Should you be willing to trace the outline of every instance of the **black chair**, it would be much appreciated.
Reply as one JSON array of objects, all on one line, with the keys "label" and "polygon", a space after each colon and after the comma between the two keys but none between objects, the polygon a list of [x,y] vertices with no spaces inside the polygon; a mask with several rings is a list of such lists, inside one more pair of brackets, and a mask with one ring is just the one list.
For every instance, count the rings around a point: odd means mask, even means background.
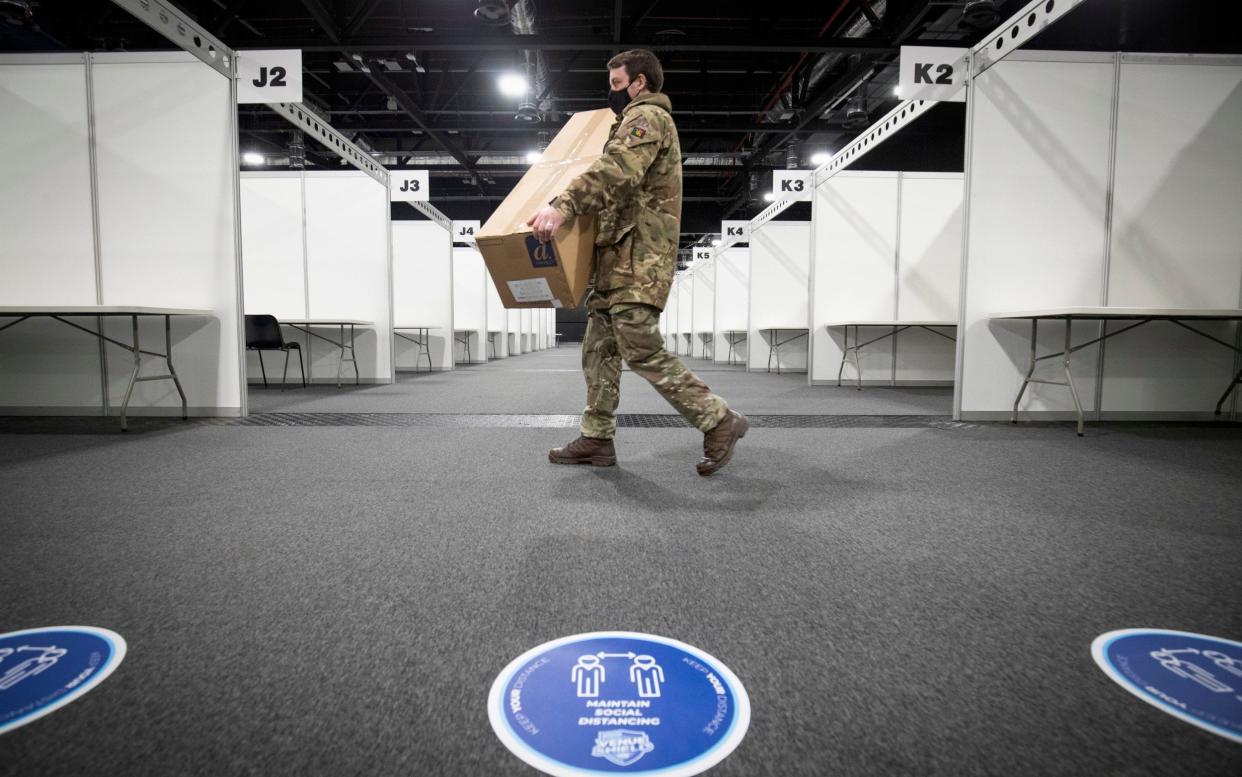
[{"label": "black chair", "polygon": [[306,377],[300,344],[296,342],[285,342],[279,323],[275,317],[270,315],[245,315],[246,336],[246,350],[258,351],[264,387],[268,387],[262,356],[262,351],[284,351],[285,359],[281,390],[285,388],[290,350],[297,350],[299,355],[299,365],[302,377],[302,386],[306,388]]}]

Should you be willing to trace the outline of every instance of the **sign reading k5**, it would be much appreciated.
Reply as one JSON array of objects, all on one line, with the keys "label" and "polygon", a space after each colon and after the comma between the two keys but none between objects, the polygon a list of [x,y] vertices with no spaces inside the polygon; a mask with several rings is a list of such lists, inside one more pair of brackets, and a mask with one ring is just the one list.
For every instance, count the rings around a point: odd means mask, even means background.
[{"label": "sign reading k5", "polygon": [[237,70],[238,100],[239,104],[258,103],[299,103],[303,101],[302,50],[246,50],[238,52]]},{"label": "sign reading k5", "polygon": [[901,50],[900,67],[900,86],[902,99],[963,102],[967,99],[965,90],[968,49],[958,48],[902,46]]},{"label": "sign reading k5", "polygon": [[390,201],[429,201],[429,170],[389,170],[390,184]]},{"label": "sign reading k5", "polygon": [[773,175],[773,190],[776,200],[810,201],[812,197],[811,170],[774,170]]},{"label": "sign reading k5", "polygon": [[701,261],[705,261],[710,259],[712,255],[712,249],[708,247],[695,247],[693,250],[693,260],[696,264]]}]

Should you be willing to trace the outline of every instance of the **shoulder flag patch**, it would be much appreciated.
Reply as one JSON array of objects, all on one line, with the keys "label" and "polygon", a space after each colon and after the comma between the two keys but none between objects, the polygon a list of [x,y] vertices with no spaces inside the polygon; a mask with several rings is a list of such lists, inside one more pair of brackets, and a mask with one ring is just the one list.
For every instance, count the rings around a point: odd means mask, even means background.
[{"label": "shoulder flag patch", "polygon": [[639,126],[635,126],[630,129],[629,135],[634,138],[641,139],[646,138],[647,130]]}]

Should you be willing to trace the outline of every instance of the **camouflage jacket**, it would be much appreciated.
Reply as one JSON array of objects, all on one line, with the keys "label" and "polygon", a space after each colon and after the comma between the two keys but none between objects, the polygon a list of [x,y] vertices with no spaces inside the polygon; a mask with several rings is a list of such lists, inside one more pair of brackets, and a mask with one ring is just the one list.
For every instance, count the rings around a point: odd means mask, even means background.
[{"label": "camouflage jacket", "polygon": [[603,154],[590,168],[573,180],[551,204],[569,220],[579,214],[598,213],[598,232],[595,243],[594,294],[611,305],[623,303],[641,303],[664,309],[676,267],[682,197],[681,150],[668,96],[654,92],[634,99],[615,122]]}]

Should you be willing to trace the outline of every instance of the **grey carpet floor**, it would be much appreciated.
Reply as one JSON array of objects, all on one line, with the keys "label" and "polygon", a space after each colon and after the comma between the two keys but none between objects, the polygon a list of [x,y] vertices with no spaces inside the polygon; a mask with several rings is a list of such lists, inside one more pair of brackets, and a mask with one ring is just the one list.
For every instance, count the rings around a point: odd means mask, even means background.
[{"label": "grey carpet floor", "polygon": [[67,623],[106,626],[126,636],[131,651],[120,669],[92,693],[43,719],[0,737],[0,775],[533,775],[505,750],[489,728],[484,702],[493,676],[512,658],[543,641],[588,630],[649,631],[695,644],[730,665],[750,691],[754,722],[741,746],[712,775],[1239,775],[1242,748],[1145,705],[1106,679],[1090,659],[1090,641],[1105,630],[1147,625],[1242,638],[1242,432],[1236,428],[1101,427],[1082,440],[1063,427],[1027,428],[753,430],[721,476],[702,480],[692,472],[699,436],[685,429],[625,429],[618,438],[622,467],[606,470],[548,466],[543,452],[568,438],[565,429],[271,428],[164,425],[131,435],[0,435],[0,631]]},{"label": "grey carpet floor", "polygon": [[[346,386],[322,385],[282,390],[252,386],[249,395],[251,412],[553,413],[578,413],[586,402],[577,344],[571,343],[559,348],[463,367],[448,373],[398,373],[397,384]],[[952,390],[948,388],[917,388],[869,387],[860,392],[846,387],[806,385],[806,373],[778,375],[713,364],[704,360],[686,359],[687,366],[733,406],[745,413],[888,414],[951,414]],[[641,378],[627,371],[623,374],[620,413],[668,413],[669,405]]]}]

